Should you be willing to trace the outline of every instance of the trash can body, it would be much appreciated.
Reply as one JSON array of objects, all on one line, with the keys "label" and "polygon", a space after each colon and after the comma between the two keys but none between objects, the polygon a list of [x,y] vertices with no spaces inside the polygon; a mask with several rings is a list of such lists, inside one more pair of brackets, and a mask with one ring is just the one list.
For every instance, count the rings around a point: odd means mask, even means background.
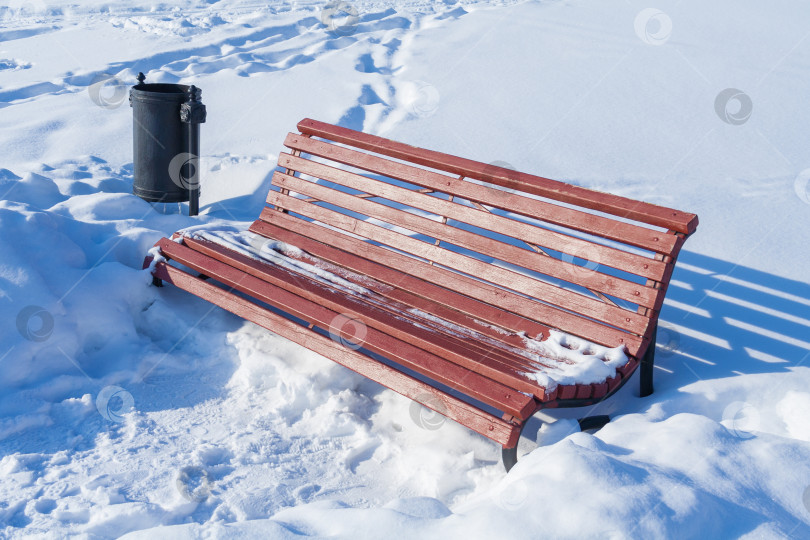
[{"label": "trash can body", "polygon": [[180,114],[181,105],[187,101],[188,85],[140,83],[130,89],[130,99],[133,110],[133,148],[134,152],[133,175],[133,193],[148,202],[172,203],[189,201],[189,190],[182,178],[174,178],[170,167],[172,160],[189,150],[189,133],[188,124],[182,122]]}]

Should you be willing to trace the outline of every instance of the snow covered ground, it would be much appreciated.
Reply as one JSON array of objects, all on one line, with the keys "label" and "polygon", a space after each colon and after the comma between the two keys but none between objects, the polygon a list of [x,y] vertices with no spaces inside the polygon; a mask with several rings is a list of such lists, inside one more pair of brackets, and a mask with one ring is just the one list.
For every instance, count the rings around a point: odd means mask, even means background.
[{"label": "snow covered ground", "polygon": [[[810,284],[810,148],[806,139],[810,118],[810,4],[786,0],[647,3],[633,0],[452,1],[356,1],[344,6],[353,16],[331,19],[323,2],[89,0],[66,8],[49,0],[10,0],[0,13],[0,537],[158,538],[241,537],[438,538],[810,538]],[[498,446],[453,423],[430,416],[393,392],[176,289],[151,287],[140,262],[155,240],[192,225],[244,226],[259,214],[283,136],[307,116],[416,144],[698,213],[702,223],[681,257],[661,317],[655,395],[641,400],[633,383],[595,411],[613,414],[613,422],[595,434],[577,433],[574,412],[540,414],[526,434],[540,443],[505,476]],[[202,127],[203,183],[201,216],[192,219],[171,208],[155,208],[132,195],[131,114],[125,94],[140,70],[150,82],[193,83],[202,88],[209,119]]]}]

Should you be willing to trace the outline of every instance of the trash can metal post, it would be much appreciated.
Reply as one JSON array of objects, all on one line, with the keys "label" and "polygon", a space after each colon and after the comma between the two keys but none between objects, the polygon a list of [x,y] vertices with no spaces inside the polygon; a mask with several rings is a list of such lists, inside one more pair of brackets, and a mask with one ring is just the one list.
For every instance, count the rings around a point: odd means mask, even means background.
[{"label": "trash can metal post", "polygon": [[199,124],[206,121],[206,106],[200,102],[201,90],[192,84],[188,91],[188,100],[180,106],[180,121],[187,124],[188,153],[191,157],[190,161],[195,170],[189,173],[189,216],[197,215],[199,210],[200,174],[199,141]]}]

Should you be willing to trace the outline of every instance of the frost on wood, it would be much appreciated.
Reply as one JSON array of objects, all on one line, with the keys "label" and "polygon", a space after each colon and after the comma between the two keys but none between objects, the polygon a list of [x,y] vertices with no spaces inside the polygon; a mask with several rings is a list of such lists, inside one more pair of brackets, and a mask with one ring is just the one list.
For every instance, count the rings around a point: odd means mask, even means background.
[{"label": "frost on wood", "polygon": [[[308,256],[301,249],[286,243],[272,240],[250,232],[226,228],[214,230],[197,229],[181,234],[190,238],[212,242],[259,261],[276,265],[291,271],[302,274],[312,279],[352,292],[362,294],[371,294],[368,290],[340,277],[330,270],[325,269],[326,264]],[[298,259],[306,257],[313,260],[313,264],[308,264]]]},{"label": "frost on wood", "polygon": [[[465,339],[472,339],[500,348],[505,348],[530,360],[537,369],[524,374],[549,390],[553,390],[558,385],[599,384],[616,375],[616,370],[629,361],[623,345],[613,348],[605,347],[559,330],[552,330],[546,340],[531,339],[520,333],[526,348],[510,347],[472,329],[450,322],[418,309],[408,309],[409,313],[422,320],[418,323],[409,318],[410,324],[430,330],[441,330]],[[314,257],[295,246],[231,227],[221,227],[217,229],[195,228],[180,232],[186,237],[212,242],[259,261],[275,265],[301,274],[350,296],[361,297],[365,303],[381,306],[391,304],[383,296],[356,283],[358,282],[383,286],[367,276],[354,273]],[[510,334],[498,328],[500,333]]]},{"label": "frost on wood", "polygon": [[[616,375],[616,370],[629,361],[623,345],[613,348],[604,347],[584,339],[553,328],[547,340],[531,339],[520,333],[526,348],[522,349],[505,346],[486,336],[481,335],[468,328],[447,321],[420,310],[412,309],[412,313],[443,327],[446,331],[467,339],[476,339],[487,344],[506,348],[531,360],[538,366],[536,370],[525,374],[550,391],[558,385],[599,384]],[[499,329],[504,335],[512,335]],[[491,325],[482,323],[491,328],[496,328]]]}]

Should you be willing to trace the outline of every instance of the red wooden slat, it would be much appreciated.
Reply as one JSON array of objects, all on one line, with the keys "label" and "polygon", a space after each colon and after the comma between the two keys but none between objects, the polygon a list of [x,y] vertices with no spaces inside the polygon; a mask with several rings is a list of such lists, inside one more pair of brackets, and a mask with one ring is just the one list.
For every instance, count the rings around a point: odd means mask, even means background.
[{"label": "red wooden slat", "polygon": [[546,328],[553,327],[584,338],[602,345],[613,347],[622,344],[626,345],[632,356],[642,347],[643,340],[639,337],[534,301],[488,284],[415,259],[357,239],[285,214],[265,208],[259,220],[251,226],[251,231],[262,234],[264,222],[293,231],[372,261],[384,262],[387,266],[452,290],[461,291],[468,296],[543,324]]},{"label": "red wooden slat", "polygon": [[355,218],[275,191],[268,193],[267,203],[307,216],[342,230],[368,238],[457,270],[533,297],[547,301],[552,304],[640,335],[644,334],[649,324],[649,319],[644,315],[628,310],[616,307],[539,281],[514,271],[503,268],[417,240],[408,236]]},{"label": "red wooden slat", "polygon": [[603,398],[608,392],[608,386],[607,382],[604,383],[591,385],[593,389],[591,393],[591,398]]},{"label": "red wooden slat", "polygon": [[[416,277],[412,275],[310,238],[288,228],[280,227],[271,223],[259,220],[251,226],[251,231],[266,237],[273,238],[294,245],[315,256],[331,263],[377,280],[387,285],[390,289],[382,288],[376,292],[404,302],[460,325],[479,331],[486,332],[488,328],[468,321],[477,319],[515,333],[524,332],[529,338],[538,338],[549,337],[549,328],[534,321]],[[489,336],[500,339],[513,346],[520,346],[519,342],[509,338],[494,329],[490,329]],[[368,287],[368,282],[358,280],[358,284]]]},{"label": "red wooden slat", "polygon": [[[473,398],[498,408],[517,417],[524,415],[530,406],[528,397],[510,388],[436,356],[422,349],[397,339],[372,327],[367,325],[363,346],[371,350],[450,387],[463,392]],[[163,239],[157,244],[165,256],[175,260],[194,270],[215,278],[224,284],[323,328],[328,329],[339,313],[308,300],[167,239]]]},{"label": "red wooden slat", "polygon": [[475,178],[508,188],[611,214],[688,234],[694,232],[699,221],[696,215],[581,187],[545,178],[515,171],[408,145],[376,136],[310,119],[303,119],[297,126],[301,133],[320,137],[384,155],[463,176]]},{"label": "red wooden slat", "polygon": [[[523,330],[516,330],[511,334],[505,329],[486,324],[444,304],[437,302],[434,295],[427,299],[400,287],[413,276],[408,275],[330,247],[293,232],[277,228],[272,238],[295,245],[309,253],[305,254],[286,253],[285,255],[307,264],[315,262],[320,267],[373,292],[391,302],[391,307],[385,307],[398,315],[410,317],[410,310],[417,309],[461,327],[489,339],[499,342],[501,347],[508,349],[525,349],[525,337],[517,335],[517,332],[526,332],[525,328],[540,328],[548,334],[548,329],[527,320],[458,294],[414,278],[413,282],[418,292],[429,294],[435,290],[440,296],[448,294],[471,301],[475,307],[497,311],[521,321]],[[243,257],[233,251],[209,242],[200,242],[186,237],[183,243],[191,248],[235,267],[234,259],[243,261],[248,266],[242,270],[261,278],[266,265]],[[332,258],[342,261],[346,258],[354,258],[369,265],[372,270],[361,275],[349,269],[352,265],[339,266],[316,254],[322,249],[331,250],[333,254]],[[398,286],[388,285],[371,277],[377,271],[388,271],[393,273],[392,282]],[[414,315],[414,320],[421,324],[436,325]],[[538,333],[542,336],[542,332],[531,332],[532,337]],[[275,227],[269,224],[260,222],[267,227]],[[477,345],[473,343],[467,346]]]},{"label": "red wooden slat", "polygon": [[[618,368],[616,372],[620,373],[623,378],[629,378],[637,368],[639,364],[638,360],[631,358],[625,365]],[[638,357],[640,357],[644,354],[641,351]],[[646,349],[645,346],[642,351]]]},{"label": "red wooden slat", "polygon": [[445,193],[452,194],[471,201],[519,214],[655,252],[669,254],[673,248],[675,241],[673,235],[636,225],[527,197],[419,168],[412,165],[393,161],[291,133],[285,141],[285,146],[334,161]]},{"label": "red wooden slat", "polygon": [[253,322],[348,368],[405,396],[439,412],[449,418],[504,446],[514,446],[519,435],[520,425],[512,424],[479,409],[431,386],[353,350],[336,346],[332,340],[223,290],[164,263],[157,263],[155,270],[156,276],[239,316]]},{"label": "red wooden slat", "polygon": [[[273,178],[274,185],[324,201],[440,240],[506,261],[543,274],[607,294],[645,307],[658,308],[659,298],[658,290],[559,260],[506,243],[359,197],[302,179],[276,172]],[[548,300],[564,308],[577,309],[566,305],[565,297],[581,300],[581,294],[541,282],[537,286],[540,290],[544,289],[557,298]],[[588,297],[587,301],[603,307],[603,302]],[[402,196],[393,200],[405,203]],[[546,296],[538,296],[541,300],[547,300]]]},{"label": "red wooden slat", "polygon": [[577,389],[575,397],[577,399],[586,399],[591,397],[592,390],[591,385],[583,384],[575,386]]},{"label": "red wooden slat", "polygon": [[[212,243],[187,238],[183,241],[191,249],[309,300],[338,313],[343,313],[350,317],[360,318],[369,326],[439,356],[444,359],[523,392],[534,394],[541,400],[545,397],[545,389],[524,374],[544,368],[541,362],[533,362],[524,356],[518,355],[502,346],[484,343],[483,336],[466,340],[438,331],[434,331],[415,325],[430,326],[431,322],[408,314],[405,309],[373,303],[369,298],[360,299],[348,296],[343,292],[331,289],[304,276],[273,265],[262,263]],[[178,250],[169,245],[165,254],[185,264],[185,258],[170,255]]]},{"label": "red wooden slat", "polygon": [[[554,250],[583,258],[653,280],[659,280],[663,277],[668,265],[661,261],[561,233],[431,196],[422,193],[313,161],[283,153],[279,157],[279,165],[293,171],[304,173],[371,194],[399,202],[449,218]],[[566,268],[568,263],[562,263],[561,267]],[[578,272],[583,268],[576,266]]]},{"label": "red wooden slat", "polygon": [[670,234],[651,229],[638,225],[527,197],[515,192],[506,191],[402,163],[291,133],[285,140],[285,146],[293,149],[420,186],[460,197],[474,202],[536,219],[655,252],[668,254],[672,251],[675,241]]}]

